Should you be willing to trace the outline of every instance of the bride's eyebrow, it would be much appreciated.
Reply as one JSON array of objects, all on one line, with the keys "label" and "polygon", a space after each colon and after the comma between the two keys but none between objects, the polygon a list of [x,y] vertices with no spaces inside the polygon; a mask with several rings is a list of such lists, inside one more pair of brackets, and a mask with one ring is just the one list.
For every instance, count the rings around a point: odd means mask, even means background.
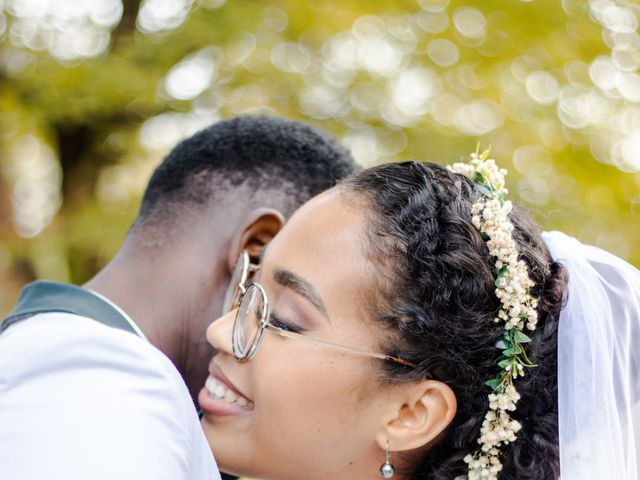
[{"label": "bride's eyebrow", "polygon": [[276,282],[283,286],[292,290],[307,300],[330,322],[326,307],[322,298],[319,293],[311,283],[293,272],[283,269],[275,269],[273,275]]}]

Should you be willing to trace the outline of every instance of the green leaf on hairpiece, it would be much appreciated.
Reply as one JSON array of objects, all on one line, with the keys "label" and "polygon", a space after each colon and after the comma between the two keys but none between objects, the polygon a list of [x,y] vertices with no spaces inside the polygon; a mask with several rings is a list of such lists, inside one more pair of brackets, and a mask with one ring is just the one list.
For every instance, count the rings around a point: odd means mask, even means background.
[{"label": "green leaf on hairpiece", "polygon": [[490,240],[490,238],[488,234],[486,232],[482,231],[480,232],[481,236],[481,237],[485,242]]},{"label": "green leaf on hairpiece", "polygon": [[506,343],[504,339],[500,339],[496,342],[495,347],[501,350],[505,350],[511,347]]},{"label": "green leaf on hairpiece", "polygon": [[511,365],[511,359],[502,359],[498,364],[499,367],[503,369],[506,368],[510,363]]},{"label": "green leaf on hairpiece", "polygon": [[495,285],[496,287],[500,287],[500,280],[504,277],[508,270],[508,268],[505,264],[504,266],[500,268],[497,272],[497,277],[495,281]]},{"label": "green leaf on hairpiece", "polygon": [[513,335],[516,342],[521,343],[526,343],[531,342],[531,338],[516,328],[517,329],[513,329],[514,331]]},{"label": "green leaf on hairpiece", "polygon": [[487,196],[491,196],[492,194],[492,189],[488,186],[484,184],[478,184],[478,189],[483,195]]},{"label": "green leaf on hairpiece", "polygon": [[486,183],[486,181],[484,177],[481,172],[476,171],[474,174],[474,179],[473,177],[474,182],[475,182],[481,185],[485,185]]},{"label": "green leaf on hairpiece", "polygon": [[480,154],[479,156],[480,160],[484,161],[488,159],[489,156],[491,151],[491,147],[489,147],[481,153]]},{"label": "green leaf on hairpiece", "polygon": [[500,380],[496,378],[495,378],[485,382],[485,385],[489,386],[491,389],[495,391],[498,387],[500,383]]}]

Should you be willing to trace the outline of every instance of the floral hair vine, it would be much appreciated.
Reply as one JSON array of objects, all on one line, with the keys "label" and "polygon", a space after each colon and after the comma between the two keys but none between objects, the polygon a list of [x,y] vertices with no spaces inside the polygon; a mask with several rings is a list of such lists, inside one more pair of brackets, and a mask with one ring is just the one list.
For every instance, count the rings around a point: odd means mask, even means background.
[{"label": "floral hair vine", "polygon": [[486,243],[491,256],[495,259],[496,278],[495,283],[495,292],[501,306],[493,321],[505,327],[495,346],[503,352],[498,363],[499,370],[496,377],[484,382],[493,390],[489,395],[489,408],[482,425],[478,441],[480,448],[475,452],[469,454],[463,459],[468,466],[468,480],[495,480],[502,467],[500,456],[500,447],[516,440],[516,434],[521,428],[520,423],[510,417],[509,412],[516,410],[516,405],[520,397],[513,383],[516,378],[525,374],[525,368],[536,367],[527,357],[525,346],[530,340],[523,330],[534,331],[537,323],[537,299],[528,294],[534,283],[530,280],[526,263],[518,258],[518,252],[512,233],[514,228],[509,218],[513,203],[505,199],[508,191],[505,187],[506,170],[498,168],[494,160],[489,159],[490,149],[480,153],[472,153],[468,163],[456,163],[448,167],[452,172],[462,174],[474,181],[483,195],[472,207],[472,221]]}]

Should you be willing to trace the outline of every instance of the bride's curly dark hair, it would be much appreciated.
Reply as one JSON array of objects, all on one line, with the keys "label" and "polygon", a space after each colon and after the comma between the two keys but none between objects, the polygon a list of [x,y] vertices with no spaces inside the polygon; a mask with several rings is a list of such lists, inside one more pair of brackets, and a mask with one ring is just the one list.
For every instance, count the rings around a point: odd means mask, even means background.
[{"label": "bride's curly dark hair", "polygon": [[[400,354],[419,366],[414,371],[388,362],[381,376],[388,381],[412,381],[430,378],[445,382],[455,392],[458,408],[454,420],[441,437],[406,474],[411,479],[434,479],[451,480],[468,472],[463,457],[477,450],[480,426],[488,409],[489,388],[483,383],[496,375],[500,351],[494,346],[504,327],[491,322],[500,306],[495,294],[495,267],[485,242],[471,222],[471,207],[481,194],[470,180],[435,164],[408,162],[385,165],[364,171],[341,185],[365,200],[372,213],[368,226],[368,252],[379,281],[378,290],[369,303],[376,318],[388,327],[388,338],[382,346],[389,354]],[[529,357],[539,367],[530,369],[514,383],[522,398],[512,416],[523,424],[517,440],[501,449],[503,468],[500,479],[537,480],[557,479],[559,475],[557,404],[557,326],[567,282],[566,270],[553,261],[536,225],[523,208],[515,207],[510,217],[515,228],[513,234],[520,256],[526,263],[535,286],[531,293],[539,299],[539,322],[527,347]]]}]

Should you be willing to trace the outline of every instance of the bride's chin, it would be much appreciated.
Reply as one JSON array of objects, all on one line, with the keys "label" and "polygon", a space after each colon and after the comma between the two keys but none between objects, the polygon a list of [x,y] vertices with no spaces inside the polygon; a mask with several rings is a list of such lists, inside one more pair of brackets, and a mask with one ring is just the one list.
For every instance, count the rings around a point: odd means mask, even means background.
[{"label": "bride's chin", "polygon": [[220,416],[203,413],[201,420],[202,427],[213,454],[216,462],[220,471],[242,478],[253,478],[266,480],[266,477],[260,475],[254,471],[249,471],[247,457],[251,460],[251,455],[243,453],[249,441],[243,433],[244,429],[240,421],[247,418],[247,415],[224,415]]},{"label": "bride's chin", "polygon": [[252,468],[245,459],[237,459],[239,458],[229,459],[222,455],[220,459],[216,454],[214,449],[214,455],[217,464],[220,471],[233,476],[240,478],[267,480],[280,480],[276,477],[267,475],[259,469]]}]

